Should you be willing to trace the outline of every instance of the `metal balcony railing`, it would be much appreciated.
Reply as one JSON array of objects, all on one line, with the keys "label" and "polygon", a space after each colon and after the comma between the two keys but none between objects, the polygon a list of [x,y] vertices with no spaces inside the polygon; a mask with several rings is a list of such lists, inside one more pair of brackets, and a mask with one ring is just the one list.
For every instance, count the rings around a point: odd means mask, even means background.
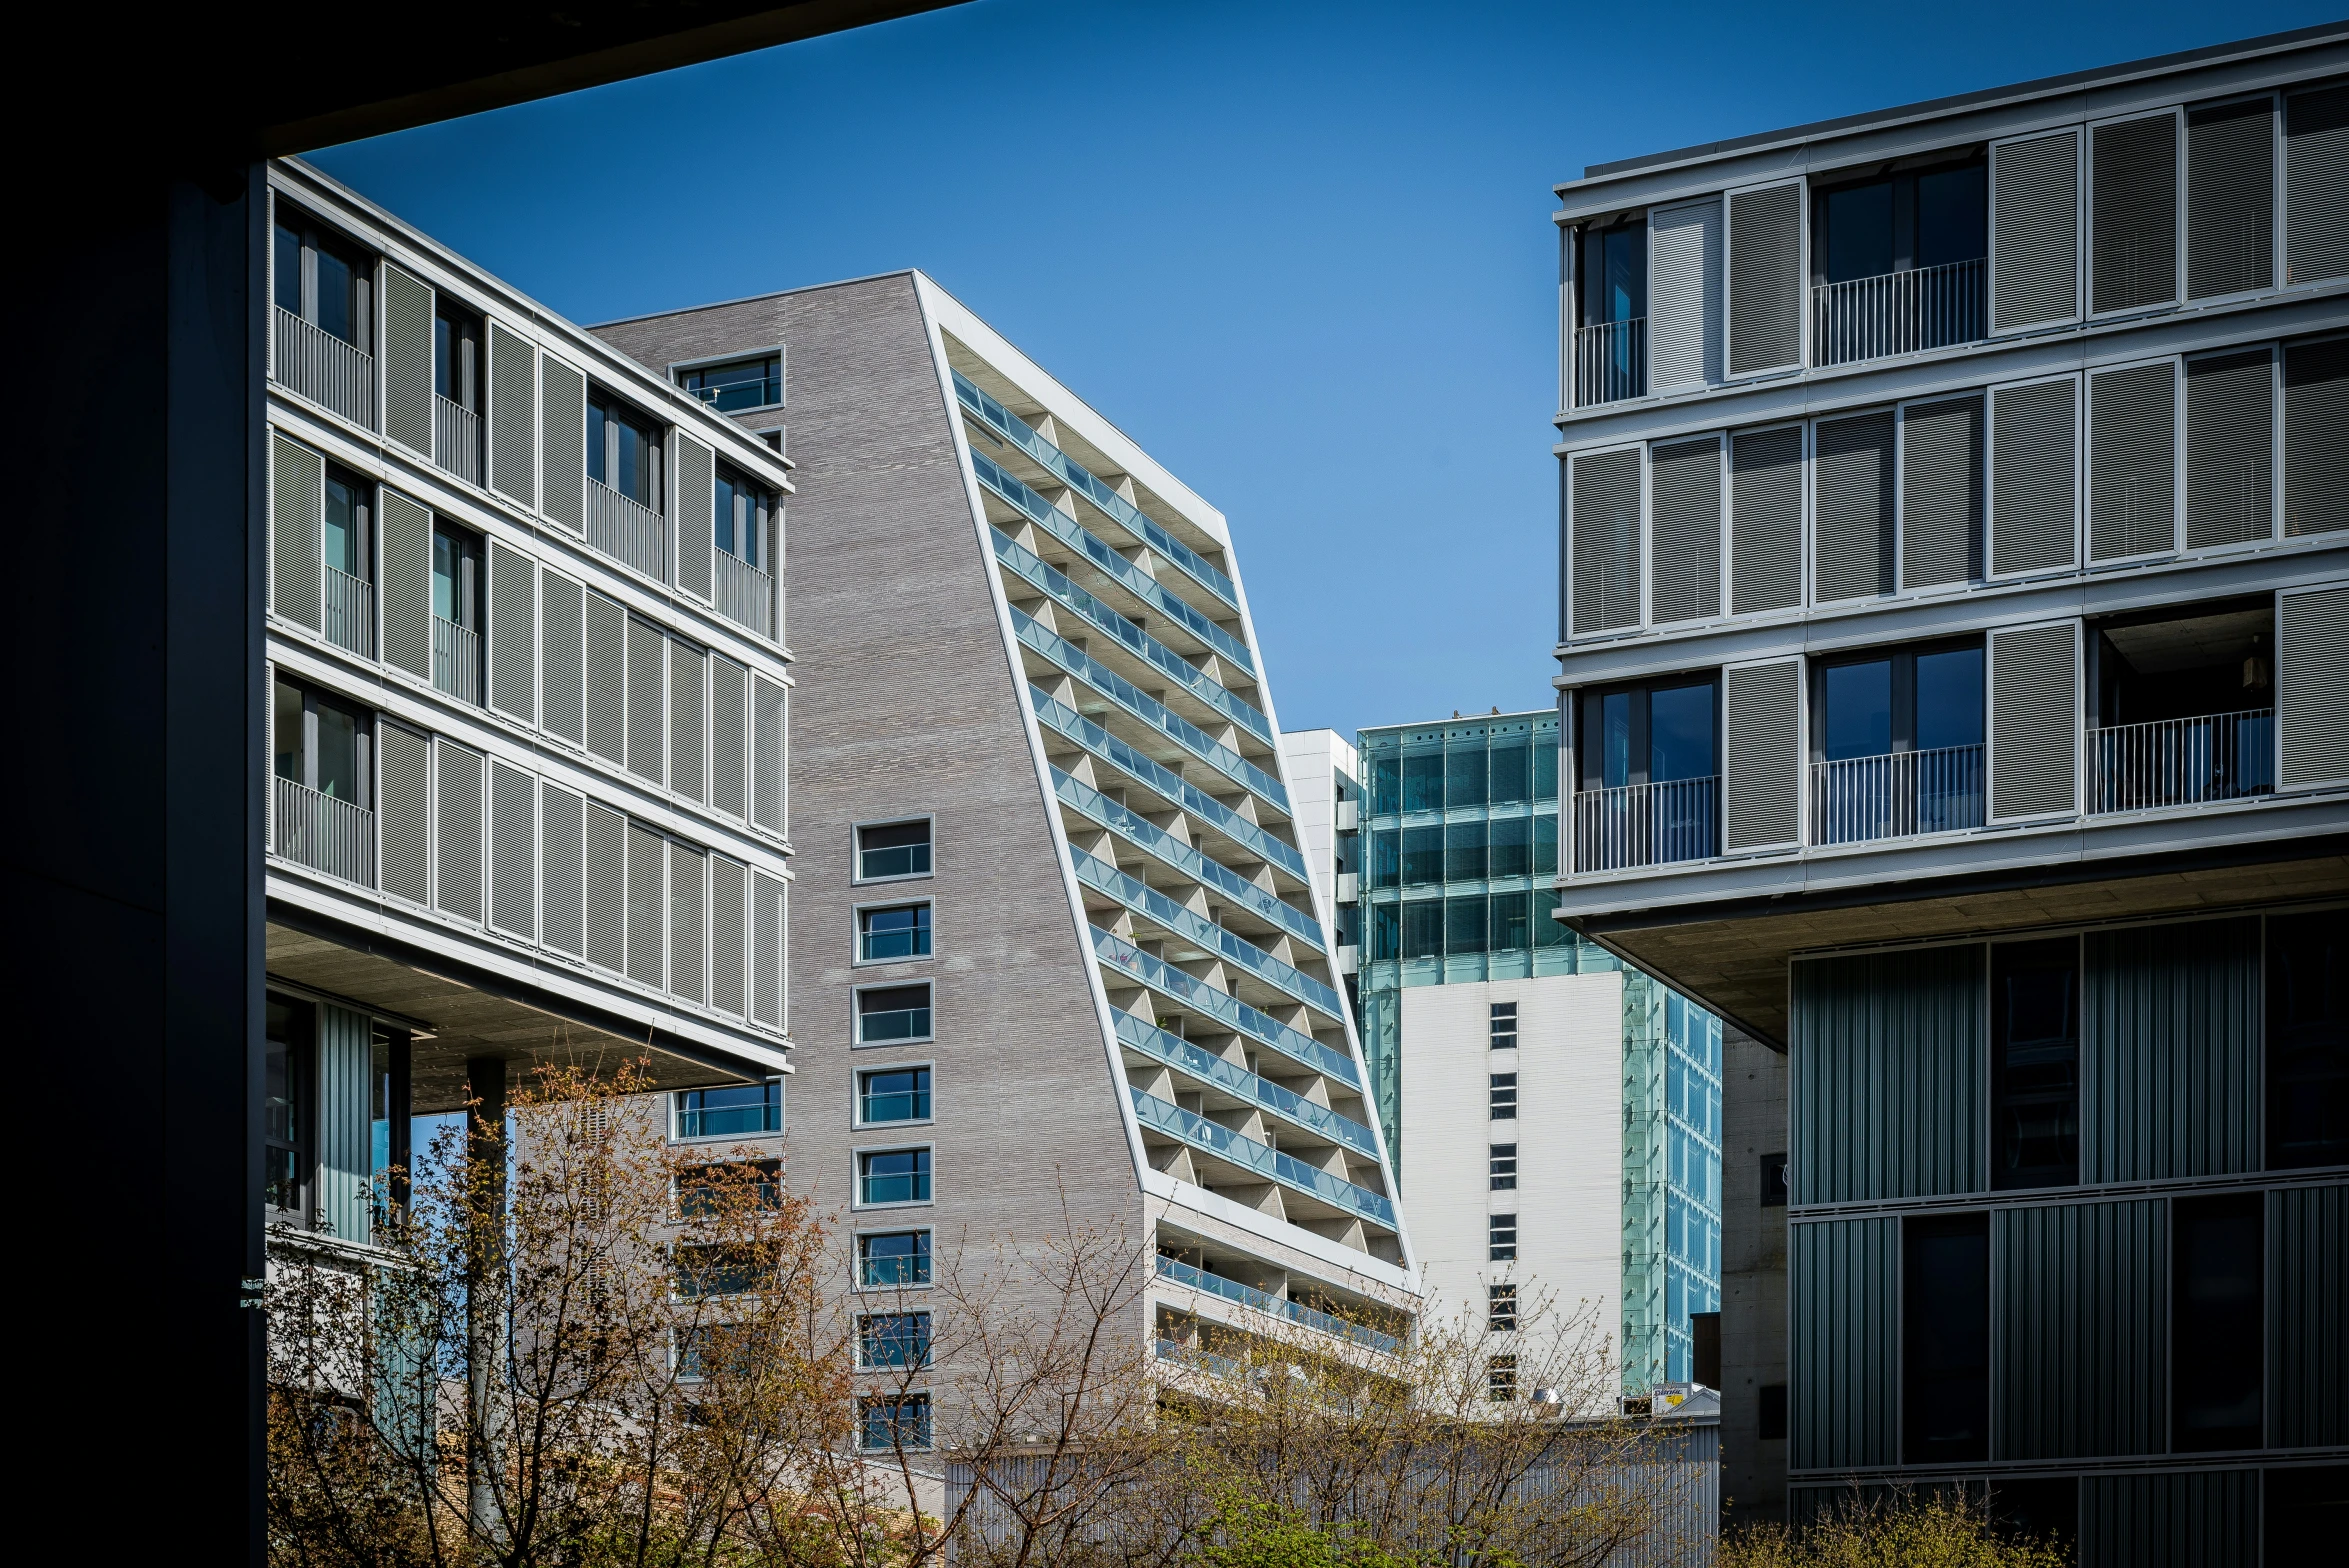
[{"label": "metal balcony railing", "polygon": [[1986,336],[1985,291],[1987,259],[1977,259],[1815,286],[1812,291],[1813,364],[1823,366],[1881,358],[1976,341]]},{"label": "metal balcony railing", "polygon": [[767,573],[723,549],[714,553],[714,604],[720,614],[763,636],[774,637],[774,579]]},{"label": "metal balcony railing", "polygon": [[2271,793],[2275,785],[2274,709],[2259,709],[2088,730],[2088,811],[2099,814],[2235,799]]},{"label": "metal balcony railing", "polygon": [[479,705],[481,701],[481,674],[480,639],[479,634],[436,615],[433,622],[433,684],[439,689],[466,702]]},{"label": "metal balcony railing", "polygon": [[1097,958],[1120,973],[1224,1024],[1230,1028],[1358,1091],[1362,1084],[1351,1058],[1141,949],[1114,934],[1094,925],[1090,929]]},{"label": "metal balcony railing", "polygon": [[323,570],[324,632],[330,641],[362,658],[372,659],[375,655],[374,639],[375,608],[373,583],[328,565]]},{"label": "metal balcony railing", "polygon": [[1575,333],[1575,406],[1584,407],[1645,396],[1647,389],[1647,317],[1600,323],[1578,328]]},{"label": "metal balcony railing", "polygon": [[660,514],[592,477],[586,484],[588,544],[657,581],[665,581],[664,527]]},{"label": "metal balcony railing", "polygon": [[1113,1009],[1113,1027],[1120,1043],[1244,1101],[1251,1101],[1275,1115],[1352,1149],[1367,1159],[1377,1159],[1376,1143],[1370,1129],[1296,1092],[1231,1063],[1205,1047],[1157,1027],[1121,1009]]},{"label": "metal balcony railing", "polygon": [[1821,762],[1812,765],[1813,844],[1850,843],[1976,828],[1984,824],[1984,747],[1979,744]]},{"label": "metal balcony railing", "polygon": [[271,375],[280,385],[369,429],[375,428],[375,367],[372,355],[281,308],[274,307],[274,335]]},{"label": "metal balcony railing", "polygon": [[1603,871],[1708,858],[1717,853],[1719,782],[1717,775],[1577,792],[1574,798],[1574,851],[1576,872]]},{"label": "metal balcony railing", "polygon": [[1396,1229],[1395,1211],[1390,1199],[1226,1128],[1205,1117],[1135,1088],[1129,1091],[1137,1118],[1144,1126],[1184,1142],[1194,1148],[1389,1229]]},{"label": "metal balcony railing", "polygon": [[1155,1259],[1157,1274],[1177,1284],[1215,1295],[1390,1354],[1399,1348],[1400,1341],[1394,1336],[1346,1320],[1160,1253]]},{"label": "metal balcony railing", "polygon": [[434,456],[436,464],[456,476],[476,485],[482,483],[483,451],[482,420],[478,414],[436,393],[434,397]]},{"label": "metal balcony railing", "polygon": [[366,887],[374,886],[375,814],[344,799],[311,789],[283,776],[275,778],[274,852],[281,857],[343,881]]}]

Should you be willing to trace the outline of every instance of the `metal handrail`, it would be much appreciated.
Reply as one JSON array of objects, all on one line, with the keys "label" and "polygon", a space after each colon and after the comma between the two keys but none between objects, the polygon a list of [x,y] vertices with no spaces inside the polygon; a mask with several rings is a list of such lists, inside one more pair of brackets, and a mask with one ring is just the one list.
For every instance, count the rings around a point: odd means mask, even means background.
[{"label": "metal handrail", "polygon": [[1113,1009],[1113,1029],[1120,1043],[1204,1083],[1213,1084],[1300,1127],[1352,1149],[1369,1159],[1377,1159],[1376,1141],[1368,1127],[1231,1062],[1202,1046],[1119,1009]]},{"label": "metal handrail", "polygon": [[763,636],[774,636],[774,579],[770,574],[725,550],[715,550],[714,554],[714,605],[721,615]]},{"label": "metal handrail", "polygon": [[1140,984],[1199,1011],[1238,1032],[1358,1091],[1362,1084],[1351,1057],[1291,1027],[1099,927],[1089,927],[1097,959]]},{"label": "metal handrail", "polygon": [[374,885],[375,814],[342,798],[314,790],[294,780],[276,777],[273,852],[278,856],[343,881],[368,888]]},{"label": "metal handrail", "polygon": [[330,565],[323,568],[323,624],[326,636],[333,643],[363,658],[374,658],[374,591],[372,583]]},{"label": "metal handrail", "polygon": [[1210,950],[1271,986],[1335,1019],[1344,1018],[1343,1005],[1335,989],[1276,957],[1105,860],[1072,847],[1073,866],[1080,881],[1175,934]]},{"label": "metal handrail", "polygon": [[1062,802],[1172,867],[1208,885],[1274,924],[1318,952],[1324,950],[1324,935],[1318,923],[1308,915],[1125,806],[1053,765],[1051,771],[1056,794]]},{"label": "metal handrail", "polygon": [[460,478],[477,485],[482,482],[483,458],[483,423],[480,415],[437,393],[434,397],[434,459],[437,465]]},{"label": "metal handrail", "polygon": [[481,663],[479,634],[437,615],[433,618],[433,684],[437,689],[476,705],[481,703]]},{"label": "metal handrail", "polygon": [[1195,1113],[1138,1089],[1129,1091],[1138,1119],[1145,1125],[1200,1150],[1387,1228],[1396,1227],[1393,1204],[1388,1198],[1258,1142]]},{"label": "metal handrail", "polygon": [[1977,828],[1984,826],[1984,746],[1978,744],[1819,762],[1812,765],[1813,844],[1850,843]]},{"label": "metal handrail", "polygon": [[1156,1273],[1176,1283],[1230,1300],[1390,1354],[1400,1346],[1400,1339],[1229,1278],[1161,1253],[1156,1255]]},{"label": "metal handrail", "polygon": [[375,368],[373,356],[284,308],[273,307],[274,326],[270,375],[278,384],[371,430],[376,427]]},{"label": "metal handrail", "polygon": [[2273,708],[2088,729],[2086,750],[2089,769],[2088,810],[2093,814],[2151,809],[2269,794],[2275,788],[2275,733]]},{"label": "metal handrail", "polygon": [[1718,775],[1580,791],[1574,797],[1575,871],[1586,872],[1705,859],[1717,854],[1719,779]]},{"label": "metal handrail", "polygon": [[586,534],[590,546],[658,581],[665,581],[665,532],[660,514],[592,477],[586,482]]},{"label": "metal handrail", "polygon": [[1825,367],[1978,341],[1986,337],[1986,257],[1813,286],[1813,364]]},{"label": "metal handrail", "polygon": [[1647,317],[1598,323],[1577,328],[1574,337],[1575,368],[1574,391],[1576,406],[1583,407],[1645,396],[1647,389]]}]

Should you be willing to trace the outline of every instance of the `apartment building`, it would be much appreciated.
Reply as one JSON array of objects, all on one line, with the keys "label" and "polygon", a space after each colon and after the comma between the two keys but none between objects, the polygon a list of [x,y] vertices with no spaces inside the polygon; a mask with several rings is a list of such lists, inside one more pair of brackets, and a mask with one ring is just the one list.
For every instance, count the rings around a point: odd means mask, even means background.
[{"label": "apartment building", "polygon": [[1848,1482],[1987,1485],[2002,1512],[2076,1536],[2082,1564],[2297,1562],[2349,1481],[2349,1369],[2339,1311],[2349,1279],[2349,359],[2349,32],[2338,25],[1595,167],[1560,187],[1563,511],[1559,703],[1571,808],[1556,888],[1563,920],[1724,1017],[1726,1046],[1725,1493],[1797,1514]]},{"label": "apartment building", "polygon": [[266,1208],[271,1219],[349,1244],[367,1239],[379,1174],[410,1162],[411,1118],[481,1101],[493,1109],[532,1063],[645,1059],[695,1131],[777,1132],[788,1071],[786,731],[791,678],[780,592],[787,467],[778,450],[718,412],[739,384],[658,377],[306,165],[269,165],[266,649],[271,776],[267,818]]},{"label": "apartment building", "polygon": [[[1179,1360],[1211,1333],[1299,1327],[1378,1347],[1417,1302],[1411,1256],[1332,951],[1329,910],[1311,875],[1227,520],[1099,413],[919,272],[905,272],[605,325],[598,335],[662,376],[788,350],[790,442],[796,457],[793,636],[814,677],[794,712],[795,934],[791,957],[798,1057],[787,1143],[793,1188],[842,1213],[856,1289],[928,1347],[917,1293],[957,1267],[984,1272],[1077,1228],[1146,1244],[1156,1269],[1136,1333]],[[932,1432],[926,1399],[866,1424],[874,1447]],[[782,425],[783,409],[733,416],[759,433]]]},{"label": "apartment building", "polygon": [[1334,963],[1358,1033],[1360,1029],[1359,960],[1360,787],[1358,758],[1353,743],[1332,729],[1282,732],[1280,750],[1295,812],[1299,843],[1331,919]]}]

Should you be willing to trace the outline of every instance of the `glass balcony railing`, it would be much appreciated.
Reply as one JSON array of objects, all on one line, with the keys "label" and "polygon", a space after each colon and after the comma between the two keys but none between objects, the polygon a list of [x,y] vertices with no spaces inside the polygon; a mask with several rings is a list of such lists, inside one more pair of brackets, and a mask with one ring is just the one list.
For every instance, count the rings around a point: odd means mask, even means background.
[{"label": "glass balcony railing", "polygon": [[1194,1365],[1220,1377],[1238,1377],[1244,1369],[1240,1360],[1183,1344],[1177,1340],[1161,1337],[1154,1340],[1155,1354],[1159,1360],[1180,1364]]},{"label": "glass balcony railing", "polygon": [[2275,729],[2273,708],[2091,729],[2087,732],[2088,810],[2095,815],[2266,795],[2275,788]]},{"label": "glass balcony railing", "polygon": [[1979,828],[1984,824],[1984,747],[1978,744],[1828,761],[1812,764],[1813,843],[1824,846]]},{"label": "glass balcony railing", "polygon": [[1113,865],[1080,849],[1071,852],[1079,880],[1146,918],[1236,964],[1263,982],[1339,1020],[1344,1017],[1342,1003],[1334,988],[1302,972]]},{"label": "glass balcony railing", "polygon": [[1138,1119],[1146,1126],[1208,1154],[1386,1228],[1397,1228],[1390,1199],[1239,1134],[1195,1113],[1136,1089],[1130,1092]]},{"label": "glass balcony railing", "polygon": [[1393,1336],[1250,1286],[1160,1253],[1155,1259],[1157,1273],[1172,1282],[1226,1299],[1389,1354],[1400,1348],[1400,1341]]},{"label": "glass balcony railing", "polygon": [[1215,889],[1245,908],[1280,926],[1285,932],[1319,952],[1326,950],[1322,930],[1313,918],[1139,815],[1054,766],[1052,770],[1056,794],[1064,803],[1171,866]]},{"label": "glass balcony railing", "polygon": [[1703,777],[1578,792],[1574,798],[1574,865],[1577,872],[1611,870],[1708,858],[1717,853],[1718,777]]},{"label": "glass balcony railing", "polygon": [[1986,257],[1815,286],[1812,290],[1813,364],[1827,366],[1906,354],[1977,341],[1986,336]]},{"label": "glass balcony railing", "polygon": [[1217,1054],[1121,1010],[1113,1010],[1114,1031],[1122,1044],[1203,1082],[1209,1083],[1299,1126],[1348,1147],[1368,1159],[1377,1159],[1376,1143],[1369,1129],[1315,1102],[1229,1062]]},{"label": "glass balcony railing", "polygon": [[1139,983],[1309,1067],[1359,1091],[1361,1080],[1351,1057],[1277,1021],[1262,1012],[1099,927],[1091,927],[1096,958]]}]

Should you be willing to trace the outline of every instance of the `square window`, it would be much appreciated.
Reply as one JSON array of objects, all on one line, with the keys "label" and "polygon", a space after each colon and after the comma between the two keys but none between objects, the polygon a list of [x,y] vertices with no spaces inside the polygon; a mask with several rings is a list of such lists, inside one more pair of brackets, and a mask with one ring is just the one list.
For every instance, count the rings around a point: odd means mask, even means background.
[{"label": "square window", "polygon": [[858,1320],[858,1365],[865,1370],[927,1367],[930,1358],[931,1316],[929,1311],[862,1315]]},{"label": "square window", "polygon": [[780,1133],[783,1126],[782,1084],[778,1078],[765,1083],[680,1091],[674,1096],[675,1136],[678,1140],[751,1136]]},{"label": "square window", "polygon": [[1488,1249],[1490,1262],[1515,1261],[1517,1249],[1517,1214],[1492,1214],[1488,1219]]},{"label": "square window", "polygon": [[1513,1283],[1488,1285],[1488,1330],[1492,1332],[1513,1332],[1517,1329],[1518,1287]]},{"label": "square window", "polygon": [[771,1273],[772,1261],[761,1248],[735,1244],[687,1245],[677,1247],[674,1259],[674,1277],[677,1294],[686,1299],[739,1295],[758,1289]]},{"label": "square window", "polygon": [[857,829],[857,881],[871,881],[928,875],[931,871],[932,823],[927,819],[864,826]]},{"label": "square window", "polygon": [[1489,1045],[1491,1049],[1516,1049],[1517,1043],[1518,1004],[1514,1002],[1497,1002],[1489,1004]]},{"label": "square window", "polygon": [[864,1151],[857,1153],[857,1202],[861,1205],[925,1202],[931,1198],[931,1150],[924,1148]]},{"label": "square window", "polygon": [[1514,1190],[1517,1185],[1517,1144],[1496,1144],[1489,1145],[1489,1159],[1488,1164],[1491,1190]]},{"label": "square window", "polygon": [[927,1066],[875,1069],[857,1074],[857,1122],[867,1124],[928,1120],[931,1116],[931,1071]]},{"label": "square window", "polygon": [[856,992],[855,1040],[859,1044],[878,1044],[926,1040],[932,1036],[931,986],[926,982],[911,985],[867,988]]},{"label": "square window", "polygon": [[780,1160],[764,1160],[705,1164],[687,1168],[676,1177],[675,1188],[679,1217],[687,1221],[714,1219],[752,1209],[773,1211],[781,1208],[783,1192],[783,1172]]},{"label": "square window", "polygon": [[1488,1399],[1493,1402],[1508,1402],[1515,1399],[1517,1392],[1517,1359],[1514,1355],[1488,1357],[1487,1374]]},{"label": "square window", "polygon": [[880,1289],[925,1286],[931,1283],[930,1232],[923,1230],[860,1234],[857,1238],[857,1274],[859,1288]]},{"label": "square window", "polygon": [[857,958],[866,963],[929,957],[931,953],[931,909],[927,903],[861,909],[857,913]]},{"label": "square window", "polygon": [[867,1398],[861,1402],[859,1430],[860,1447],[867,1452],[928,1449],[931,1441],[930,1399],[927,1393]]},{"label": "square window", "polygon": [[1515,1119],[1517,1114],[1517,1075],[1513,1073],[1497,1073],[1489,1075],[1489,1113],[1492,1119]]}]

